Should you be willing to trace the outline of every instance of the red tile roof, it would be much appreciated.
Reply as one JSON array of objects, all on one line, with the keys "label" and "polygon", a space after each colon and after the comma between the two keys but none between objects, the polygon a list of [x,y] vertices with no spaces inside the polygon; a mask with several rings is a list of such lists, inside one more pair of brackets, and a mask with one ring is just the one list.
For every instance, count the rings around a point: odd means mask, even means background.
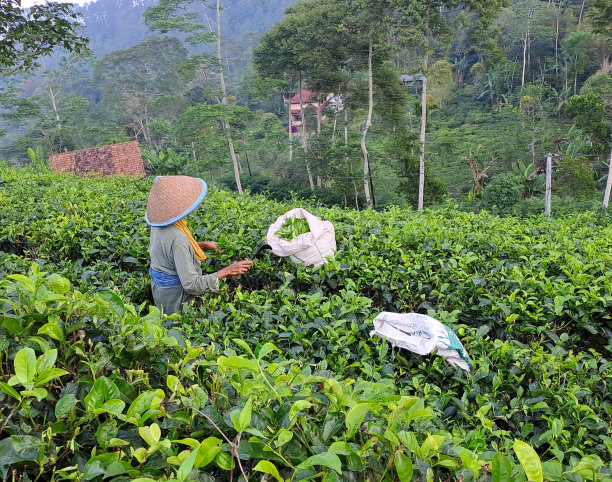
[{"label": "red tile roof", "polygon": [[102,175],[108,175],[119,174],[135,176],[145,176],[145,166],[140,151],[138,141],[131,141],[123,143],[108,145],[102,147],[55,154],[50,157],[50,166],[53,171],[58,172],[74,172],[79,173],[96,172]]},{"label": "red tile roof", "polygon": [[299,93],[296,93],[290,100],[291,104],[299,104],[300,102],[300,96],[301,94],[302,103],[305,103],[309,101],[311,97],[315,95],[316,93],[317,92],[307,90],[303,90]]}]

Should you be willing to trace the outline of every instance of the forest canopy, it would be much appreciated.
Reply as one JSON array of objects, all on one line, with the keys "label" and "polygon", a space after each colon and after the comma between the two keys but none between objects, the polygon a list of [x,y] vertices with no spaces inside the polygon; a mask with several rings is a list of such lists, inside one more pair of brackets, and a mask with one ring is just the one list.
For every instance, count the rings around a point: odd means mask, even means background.
[{"label": "forest canopy", "polygon": [[[0,156],[16,166],[30,162],[29,147],[44,159],[54,153],[138,139],[151,173],[181,173],[202,176],[222,188],[263,192],[279,200],[298,195],[355,208],[395,204],[436,205],[450,198],[470,209],[513,210],[520,213],[539,212],[544,190],[543,172],[549,152],[554,156],[553,190],[570,204],[575,193],[584,207],[600,198],[606,184],[612,129],[612,40],[610,0],[524,0],[475,2],[387,0],[318,0],[257,2],[146,0],[135,6],[123,0],[102,0],[80,9],[57,3],[24,11],[14,2],[3,1],[3,21],[29,26],[10,30],[14,44],[2,44],[2,70],[15,73],[2,89]],[[499,198],[491,182],[502,173],[520,195],[511,206]],[[54,12],[54,22],[42,37],[34,20]],[[593,180],[574,192],[579,177],[575,166],[581,166],[581,176]],[[89,35],[95,58],[83,57]],[[64,50],[47,61],[42,56],[60,48]],[[33,43],[19,45],[18,31]],[[51,38],[42,47],[33,40]]]}]

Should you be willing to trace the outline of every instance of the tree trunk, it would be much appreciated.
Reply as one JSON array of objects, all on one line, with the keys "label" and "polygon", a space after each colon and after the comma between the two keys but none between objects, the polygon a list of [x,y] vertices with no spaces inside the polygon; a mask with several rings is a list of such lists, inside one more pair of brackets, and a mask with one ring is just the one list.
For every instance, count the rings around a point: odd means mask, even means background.
[{"label": "tree trunk", "polygon": [[578,24],[579,27],[581,24],[582,19],[585,5],[586,1],[587,0],[583,0],[581,7]]},{"label": "tree trunk", "polygon": [[291,94],[293,82],[293,78],[291,76],[289,81],[288,106],[288,124],[289,146],[289,162],[291,166],[293,159],[293,135],[292,131],[293,125],[292,121],[291,104]]},{"label": "tree trunk", "polygon": [[550,217],[551,209],[551,205],[552,183],[552,154],[547,154],[546,175],[546,180],[545,203],[545,215]]},{"label": "tree trunk", "polygon": [[319,137],[321,132],[321,110],[322,102],[320,102],[320,98],[318,96],[318,104],[319,104],[316,110],[317,128],[317,137]]},{"label": "tree trunk", "polygon": [[608,174],[605,191],[603,202],[603,207],[608,208],[612,186],[612,147],[611,149],[609,164],[609,167]]},{"label": "tree trunk", "polygon": [[302,95],[302,87],[301,72],[298,83],[299,96],[301,113],[302,127],[302,146],[304,154],[307,172],[311,191],[315,191],[314,182],[312,174],[307,157],[307,149],[306,126],[306,121],[303,102]]},{"label": "tree trunk", "polygon": [[[348,111],[345,106],[344,111],[344,139],[345,147],[348,148]],[[359,210],[359,195],[357,185],[353,177],[352,182],[354,189],[355,203],[355,207],[358,212]],[[349,167],[349,171],[352,178],[353,174],[353,165],[349,155],[346,152],[345,157],[345,161],[348,161]]]},{"label": "tree trunk", "polygon": [[556,19],[555,42],[555,77],[556,75],[555,81],[557,80],[558,74],[558,57],[559,25],[559,21],[561,13],[561,2],[559,1],[558,7],[556,13]]},{"label": "tree trunk", "polygon": [[51,85],[48,85],[48,89],[52,106],[56,120],[56,126],[58,130],[62,130],[62,126],[59,114],[57,107],[55,95],[52,89]]},{"label": "tree trunk", "polygon": [[[419,178],[418,201],[418,211],[422,211],[424,206],[424,195],[425,173],[425,147],[426,131],[427,109],[427,78],[424,74],[423,78],[422,93],[421,129],[420,130],[420,146],[419,169]],[[427,56],[426,54],[425,65],[427,65]]]},{"label": "tree trunk", "polygon": [[373,205],[371,197],[369,179],[370,171],[368,149],[367,151],[366,140],[368,130],[371,124],[373,109],[373,81],[372,60],[373,42],[372,35],[370,35],[368,57],[368,111],[365,125],[362,133],[361,142],[361,146],[364,158],[363,176],[364,192],[367,204],[372,208]]},{"label": "tree trunk", "polygon": [[525,81],[526,62],[527,54],[526,56],[527,48],[527,36],[526,34],[523,38],[523,45],[524,43],[523,50],[523,63],[522,67],[521,86],[521,92],[524,87]]},{"label": "tree trunk", "polygon": [[[217,59],[219,63],[219,72],[222,95],[222,104],[227,105],[227,100],[226,87],[224,77],[221,50],[221,15],[220,0],[216,0],[216,13],[217,23],[216,48]],[[224,121],[224,128],[227,138],[231,158],[233,165],[236,183],[239,194],[243,194],[240,176],[240,171],[235,151],[229,123],[225,118]]]},{"label": "tree trunk", "polygon": [[612,72],[612,64],[610,55],[611,54],[606,52],[603,56],[601,69],[603,73],[607,74],[611,74]]}]

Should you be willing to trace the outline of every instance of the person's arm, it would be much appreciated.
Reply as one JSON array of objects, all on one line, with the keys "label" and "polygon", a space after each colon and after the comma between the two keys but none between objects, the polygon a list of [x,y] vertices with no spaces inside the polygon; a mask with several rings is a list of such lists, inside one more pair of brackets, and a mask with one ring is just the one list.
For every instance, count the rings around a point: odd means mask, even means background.
[{"label": "person's arm", "polygon": [[219,292],[219,279],[216,273],[200,275],[193,261],[194,257],[192,248],[187,240],[185,243],[176,243],[173,247],[173,253],[175,268],[181,282],[183,289],[188,293],[192,295],[197,296],[207,292]]},{"label": "person's arm", "polygon": [[243,261],[239,261],[220,270],[216,274],[220,280],[228,276],[232,276],[244,274],[249,270],[253,263],[253,261],[249,260],[245,260]]},{"label": "person's arm", "polygon": [[221,250],[220,250],[217,242],[207,241],[199,241],[201,242],[197,242],[197,243],[201,249],[204,249],[213,250],[217,252],[221,252]]}]

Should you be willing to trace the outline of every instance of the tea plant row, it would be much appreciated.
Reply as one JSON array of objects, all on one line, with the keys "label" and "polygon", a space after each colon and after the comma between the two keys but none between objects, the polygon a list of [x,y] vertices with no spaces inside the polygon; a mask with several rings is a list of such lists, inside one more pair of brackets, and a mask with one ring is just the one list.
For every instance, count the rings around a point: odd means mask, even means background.
[{"label": "tea plant row", "polygon": [[[304,269],[266,253],[246,275],[167,320],[149,306],[148,233],[143,217],[150,180],[84,178],[0,168],[0,211],[5,221],[0,227],[1,320],[0,423],[0,471],[50,479],[115,480],[151,479],[259,480],[264,472],[279,480],[453,480],[603,480],[609,476],[612,450],[609,343],[612,303],[612,226],[590,214],[554,220],[535,218],[526,221],[462,213],[451,208],[421,214],[399,209],[359,212],[299,205],[335,224],[338,247],[336,259],[318,270]],[[218,240],[223,253],[206,261],[210,272],[234,259],[247,258],[275,219],[298,203],[274,204],[262,198],[212,192],[188,221],[197,238]],[[419,357],[369,337],[373,317],[381,310],[426,312],[455,329],[474,361],[471,375],[454,369],[437,357]]]}]

